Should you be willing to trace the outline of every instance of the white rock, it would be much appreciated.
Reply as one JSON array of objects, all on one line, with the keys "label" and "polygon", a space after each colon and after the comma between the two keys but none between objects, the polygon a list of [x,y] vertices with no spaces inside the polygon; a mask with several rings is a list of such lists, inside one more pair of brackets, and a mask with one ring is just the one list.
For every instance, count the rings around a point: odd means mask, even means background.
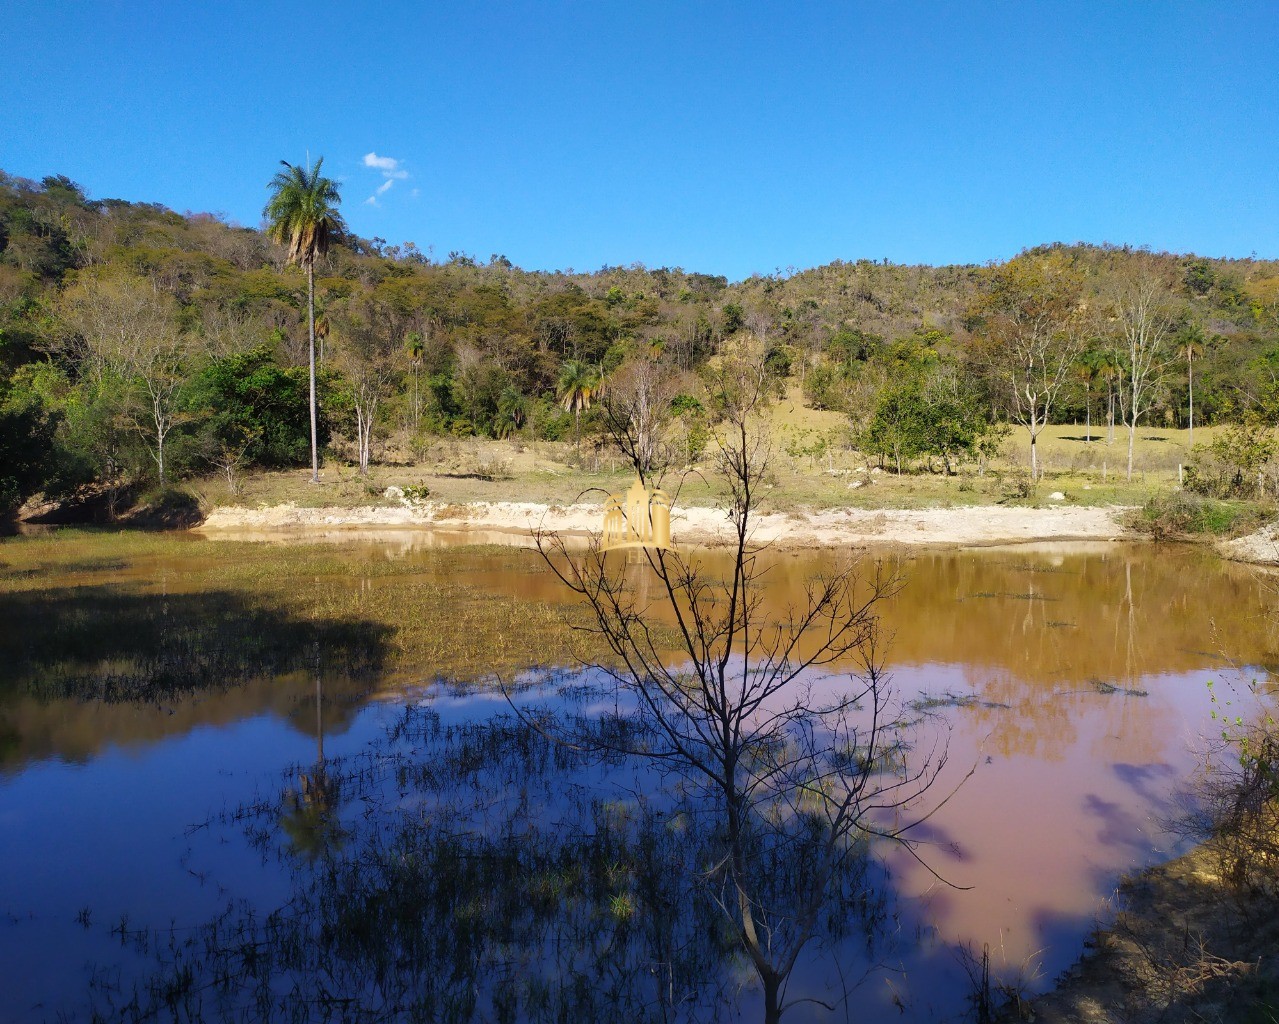
[{"label": "white rock", "polygon": [[1055,491],[1049,495],[1049,499],[1055,501],[1061,501],[1065,500],[1065,494],[1059,491]]},{"label": "white rock", "polygon": [[391,485],[386,488],[383,497],[389,500],[401,500],[405,497],[403,489],[395,485]]}]

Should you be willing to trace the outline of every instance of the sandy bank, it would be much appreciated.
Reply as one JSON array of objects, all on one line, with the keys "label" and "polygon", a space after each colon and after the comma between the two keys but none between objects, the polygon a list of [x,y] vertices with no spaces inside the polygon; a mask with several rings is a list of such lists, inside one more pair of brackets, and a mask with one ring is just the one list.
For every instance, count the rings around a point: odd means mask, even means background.
[{"label": "sandy bank", "polygon": [[1220,542],[1217,547],[1223,557],[1236,561],[1265,565],[1279,565],[1279,523],[1273,523],[1252,534],[1231,540]]},{"label": "sandy bank", "polygon": [[[991,506],[916,510],[871,510],[847,509],[779,514],[757,514],[753,520],[755,541],[792,549],[872,544],[971,546],[1050,541],[1107,541],[1130,538],[1120,522],[1123,508],[1014,508]],[[528,544],[538,529],[585,537],[598,533],[602,519],[602,506],[589,504],[554,507],[530,503],[502,502],[449,505],[427,502],[413,507],[403,506],[304,508],[289,504],[255,509],[228,507],[215,509],[198,529],[208,534],[286,532],[311,534],[363,528],[400,530],[422,528],[471,533],[484,542]],[[671,521],[675,544],[717,546],[731,541],[730,524],[721,510],[695,507],[675,510]]]}]

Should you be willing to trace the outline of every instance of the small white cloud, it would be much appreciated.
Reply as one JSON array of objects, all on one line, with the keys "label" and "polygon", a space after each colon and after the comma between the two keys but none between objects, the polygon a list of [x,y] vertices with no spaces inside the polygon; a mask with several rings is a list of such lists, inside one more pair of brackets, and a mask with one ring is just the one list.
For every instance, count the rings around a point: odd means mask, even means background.
[{"label": "small white cloud", "polygon": [[386,156],[380,156],[373,150],[363,156],[363,163],[365,167],[378,171],[384,179],[383,183],[377,187],[376,191],[365,200],[365,204],[375,207],[379,206],[378,197],[385,195],[392,187],[396,181],[405,180],[410,177],[409,172],[401,168],[399,160]]},{"label": "small white cloud", "polygon": [[412,198],[418,198],[420,194],[420,190],[416,187],[412,189],[410,194]]}]

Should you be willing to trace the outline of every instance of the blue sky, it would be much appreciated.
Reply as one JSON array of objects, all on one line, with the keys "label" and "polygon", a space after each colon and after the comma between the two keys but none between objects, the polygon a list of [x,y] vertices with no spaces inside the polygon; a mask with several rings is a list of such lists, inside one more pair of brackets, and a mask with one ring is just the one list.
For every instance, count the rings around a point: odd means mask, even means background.
[{"label": "blue sky", "polygon": [[0,169],[27,177],[66,173],[95,196],[159,202],[179,211],[215,211],[256,226],[277,161],[324,155],[326,172],[342,181],[343,211],[357,234],[479,256],[502,253],[523,267],[592,269],[637,261],[739,277],[862,257],[910,263],[986,262],[1048,241],[1105,241],[1216,256],[1279,256],[1279,3],[1004,2],[726,3],[565,2],[439,3],[33,3],[11,0],[0,9],[7,59],[0,67]]}]

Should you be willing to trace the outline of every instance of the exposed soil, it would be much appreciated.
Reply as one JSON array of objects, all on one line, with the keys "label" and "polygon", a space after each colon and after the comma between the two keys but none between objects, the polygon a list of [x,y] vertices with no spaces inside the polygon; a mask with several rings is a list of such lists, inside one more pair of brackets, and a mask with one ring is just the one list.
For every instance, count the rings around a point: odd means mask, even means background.
[{"label": "exposed soil", "polygon": [[1218,857],[1212,845],[1204,845],[1173,861],[1126,879],[1120,888],[1121,911],[1111,928],[1098,933],[1088,954],[1060,979],[1054,990],[1026,1004],[1006,1006],[1000,1021],[1033,1021],[1044,1024],[1272,1024],[1279,1019],[1279,900],[1262,892],[1242,892],[1223,882]]},{"label": "exposed soil", "polygon": [[1267,565],[1279,564],[1279,523],[1273,523],[1249,535],[1219,543],[1218,548],[1223,557],[1236,561]]},{"label": "exposed soil", "polygon": [[[871,543],[918,545],[975,546],[1038,541],[1108,541],[1132,538],[1120,521],[1126,509],[1069,507],[1036,508],[990,506],[913,510],[842,509],[808,512],[757,514],[752,519],[753,541],[788,548],[838,547]],[[512,502],[475,502],[462,505],[425,502],[417,505],[339,508],[304,508],[289,504],[257,509],[226,507],[215,509],[199,528],[207,532],[314,531],[367,527],[384,528],[429,527],[472,530],[507,535],[510,543],[530,543],[537,530],[584,536],[598,533],[602,524],[602,506],[582,504],[559,506]],[[731,526],[723,510],[689,507],[673,511],[672,530],[674,543],[716,547],[731,541]]]}]

